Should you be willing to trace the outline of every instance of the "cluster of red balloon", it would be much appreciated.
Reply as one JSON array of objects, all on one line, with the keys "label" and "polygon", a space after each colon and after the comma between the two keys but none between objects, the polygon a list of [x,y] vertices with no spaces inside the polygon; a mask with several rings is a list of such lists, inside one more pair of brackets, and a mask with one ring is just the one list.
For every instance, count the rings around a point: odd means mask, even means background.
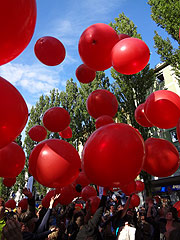
[{"label": "cluster of red balloon", "polygon": [[[179,138],[180,112],[180,97],[175,93],[168,90],[161,90],[153,92],[149,95],[144,103],[138,106],[135,112],[135,119],[141,126],[146,127],[150,127],[154,126],[165,129],[176,127],[177,135]],[[177,150],[173,144],[168,141],[163,139],[150,138],[145,141],[145,152],[146,152],[143,166],[143,170],[154,176],[161,177],[166,177],[171,175],[178,169],[179,165],[179,155]],[[161,149],[161,151],[158,150]]]},{"label": "cluster of red balloon", "polygon": [[[28,109],[26,104],[22,96],[14,86],[0,76],[0,108],[2,116],[0,120],[0,165],[2,166],[0,172],[0,177],[4,177],[3,183],[7,186],[11,186],[15,183],[15,179],[17,175],[21,172],[24,166],[25,162],[25,155],[21,147],[13,142],[22,131],[27,123],[28,117]],[[1,25],[0,53],[0,65],[6,64],[16,58],[26,48],[30,41],[33,35],[35,27],[36,21],[37,11],[36,4],[36,0],[19,1],[15,1],[8,0],[6,1],[1,1],[0,16],[1,23],[6,23]]]},{"label": "cluster of red balloon", "polygon": [[[114,29],[108,25],[102,23],[98,23],[90,26],[83,32],[80,38],[78,47],[80,56],[84,64],[91,69],[95,71],[102,71],[107,69],[113,66],[115,70],[123,74],[128,74],[126,75],[134,74],[142,70],[148,63],[150,56],[150,52],[148,46],[141,40],[136,38],[132,38],[125,34],[118,35]],[[83,82],[87,80],[90,73],[87,73],[87,77],[83,75]]]}]

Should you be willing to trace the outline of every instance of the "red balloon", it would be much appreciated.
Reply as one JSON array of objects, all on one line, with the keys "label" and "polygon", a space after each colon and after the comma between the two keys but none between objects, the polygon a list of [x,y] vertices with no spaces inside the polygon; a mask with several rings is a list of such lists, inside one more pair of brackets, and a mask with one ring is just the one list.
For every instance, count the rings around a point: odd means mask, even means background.
[{"label": "red balloon", "polygon": [[14,178],[20,174],[24,167],[25,161],[25,154],[23,150],[19,145],[14,142],[13,142],[2,148],[0,150],[0,166],[2,166],[0,169],[0,177],[9,178]]},{"label": "red balloon", "polygon": [[[91,215],[94,215],[98,208],[100,203],[100,198],[97,196],[93,196],[89,198],[90,202],[91,210]],[[87,211],[89,208],[89,204],[90,203],[86,202],[86,207]]]},{"label": "red balloon", "polygon": [[74,185],[80,184],[83,188],[84,187],[90,184],[91,183],[83,171],[81,173],[80,171],[78,178],[75,180]]},{"label": "red balloon", "polygon": [[[37,11],[36,6],[36,1],[34,0],[19,1],[19,0],[7,0],[1,1],[0,14],[0,27],[1,31],[0,46],[0,65],[7,63],[14,59],[26,48],[30,41],[33,35],[35,27]],[[4,99],[4,103],[6,102]]]},{"label": "red balloon", "polygon": [[81,195],[84,201],[87,201],[90,197],[95,196],[97,196],[97,193],[95,189],[91,186],[87,186],[83,188],[81,192]]},{"label": "red balloon", "polygon": [[5,207],[8,208],[15,209],[16,207],[16,203],[14,199],[11,199],[9,200],[5,203]]},{"label": "red balloon", "polygon": [[126,124],[120,123],[114,123],[102,127],[96,130],[88,139],[85,145],[83,150],[82,159],[84,166],[85,173],[91,182],[100,186],[111,187],[121,186],[126,185],[135,179],[140,172],[144,161],[144,144],[141,138],[134,128]]},{"label": "red balloon", "polygon": [[141,192],[144,190],[144,183],[142,181],[138,180],[136,182],[135,180],[136,186],[136,191]]},{"label": "red balloon", "polygon": [[71,183],[77,178],[81,164],[81,161],[78,153],[74,147],[66,141],[57,139],[48,139],[38,144],[33,150],[30,155],[29,160],[29,171],[39,183],[47,187],[53,188],[66,186]]},{"label": "red balloon", "polygon": [[63,138],[68,139],[72,137],[72,129],[69,127],[67,127],[67,128],[60,132],[59,131],[59,135]]},{"label": "red balloon", "polygon": [[[49,208],[51,198],[54,196],[55,196],[55,190],[52,190],[48,192],[42,200],[42,206],[46,208]],[[56,199],[53,205],[54,208],[58,203],[58,199]]]},{"label": "red balloon", "polygon": [[157,127],[166,129],[175,127],[180,117],[180,97],[175,93],[168,90],[158,90],[149,95],[147,99],[146,100],[144,108],[145,112],[145,114],[148,119],[153,125]]},{"label": "red balloon", "polygon": [[88,113],[95,119],[103,115],[107,115],[113,117],[114,117],[117,112],[118,108],[118,103],[116,98],[114,94],[113,94],[107,90],[103,89],[99,89],[94,91],[88,96],[87,102],[86,100],[86,105]]},{"label": "red balloon", "polygon": [[146,151],[145,158],[143,168],[145,171],[154,176],[161,177],[166,177],[172,175],[178,169],[179,165],[179,154],[175,146],[167,140],[155,138],[150,138],[145,141],[145,153]]},{"label": "red balloon", "polygon": [[96,129],[97,129],[102,126],[109,124],[114,123],[114,122],[113,118],[107,115],[103,115],[97,118],[95,123]]},{"label": "red balloon", "polygon": [[139,72],[144,69],[147,64],[148,64],[150,56],[150,52],[148,46],[141,40],[137,38],[125,38],[117,43],[113,48],[111,58],[112,56],[112,65],[114,69],[118,72],[122,74],[130,75],[135,74]]},{"label": "red balloon", "polygon": [[61,194],[58,200],[58,202],[62,205],[67,205],[71,203],[75,197],[76,196],[76,192],[74,187],[72,186],[74,185],[69,184],[71,185],[66,186],[61,189]]},{"label": "red balloon", "polygon": [[43,123],[44,125],[49,131],[54,132],[60,132],[67,128],[70,123],[70,116],[68,112],[63,108],[59,107],[53,107],[49,109],[44,113],[43,119]]},{"label": "red balloon", "polygon": [[12,187],[16,182],[16,177],[14,178],[4,178],[3,180],[3,184],[7,187]]},{"label": "red balloon", "polygon": [[18,203],[18,207],[21,207],[22,210],[27,210],[28,206],[28,200],[29,199],[25,198],[23,199]]},{"label": "red balloon", "polygon": [[178,201],[172,206],[178,210],[176,211],[180,211],[180,201]]},{"label": "red balloon", "polygon": [[84,64],[88,66],[90,68],[96,71],[102,71],[111,67],[112,66],[111,59],[111,51],[114,46],[119,40],[119,38],[115,30],[111,27],[110,26],[103,23],[98,23],[90,26],[83,32],[80,38],[78,47],[79,49],[79,54]]},{"label": "red balloon", "polygon": [[76,76],[79,82],[84,83],[89,83],[93,81],[95,79],[96,75],[96,71],[93,70],[88,67],[84,64],[81,64],[76,70]]},{"label": "red balloon", "polygon": [[46,37],[42,37],[38,40],[37,41],[35,45],[34,50],[36,57],[44,64],[50,66],[55,66],[60,64],[65,58],[66,53],[65,50],[64,45],[56,38],[49,36],[44,36]]},{"label": "red balloon", "polygon": [[130,204],[134,207],[138,207],[140,203],[140,199],[138,195],[134,194],[133,194],[131,198]]},{"label": "red balloon", "polygon": [[136,185],[135,181],[133,181],[131,182],[125,186],[123,186],[122,185],[121,190],[126,194],[124,195],[131,196],[129,195],[136,192]]},{"label": "red balloon", "polygon": [[124,33],[117,35],[119,36],[119,40],[122,40],[126,38],[130,38],[130,36],[126,34],[122,34]]},{"label": "red balloon", "polygon": [[47,131],[46,130],[43,126],[37,125],[34,126],[30,129],[28,133],[30,137],[33,141],[35,141],[39,142],[45,139],[47,135]]},{"label": "red balloon", "polygon": [[0,148],[1,148],[12,142],[19,135],[25,126],[28,119],[28,109],[26,104],[22,96],[14,86],[10,83],[1,77],[0,78],[0,112],[2,117],[0,119]]},{"label": "red balloon", "polygon": [[145,103],[141,104],[136,108],[135,113],[135,119],[137,122],[139,124],[144,127],[151,127],[153,126],[147,118],[144,111],[144,107]]}]

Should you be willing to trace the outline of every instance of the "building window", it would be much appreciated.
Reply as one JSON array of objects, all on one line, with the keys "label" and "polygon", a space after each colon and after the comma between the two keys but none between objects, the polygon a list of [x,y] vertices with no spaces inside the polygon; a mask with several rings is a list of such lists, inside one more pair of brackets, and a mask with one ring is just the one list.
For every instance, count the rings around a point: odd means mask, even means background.
[{"label": "building window", "polygon": [[164,77],[162,71],[160,74],[159,72],[156,76],[157,81],[160,83],[164,81]]},{"label": "building window", "polygon": [[171,139],[172,142],[174,143],[178,141],[177,135],[175,129],[174,131],[170,131]]}]

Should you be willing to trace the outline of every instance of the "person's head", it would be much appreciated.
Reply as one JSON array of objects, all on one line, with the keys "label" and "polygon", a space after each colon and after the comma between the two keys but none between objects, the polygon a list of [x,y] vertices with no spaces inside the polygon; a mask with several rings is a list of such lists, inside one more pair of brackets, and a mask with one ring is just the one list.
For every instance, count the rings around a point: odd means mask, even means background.
[{"label": "person's head", "polygon": [[152,197],[146,197],[145,202],[145,204],[149,205],[147,204],[151,203],[154,203],[154,201]]},{"label": "person's head", "polygon": [[78,227],[82,226],[84,223],[84,216],[82,212],[79,212],[75,213],[73,217],[73,221],[78,225]]},{"label": "person's head", "polygon": [[166,220],[169,221],[177,221],[178,219],[178,213],[176,208],[173,207],[169,209],[166,214]]},{"label": "person's head", "polygon": [[110,208],[109,209],[111,213],[114,213],[115,211],[115,206],[114,205],[110,205]]}]

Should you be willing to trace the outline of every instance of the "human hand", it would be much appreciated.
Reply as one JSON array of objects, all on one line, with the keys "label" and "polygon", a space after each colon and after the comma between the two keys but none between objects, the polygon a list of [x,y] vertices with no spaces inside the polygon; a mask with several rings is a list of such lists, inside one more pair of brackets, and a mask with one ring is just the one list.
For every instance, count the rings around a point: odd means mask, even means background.
[{"label": "human hand", "polygon": [[22,192],[22,193],[30,199],[32,198],[32,194],[29,189],[25,188],[24,188]]},{"label": "human hand", "polygon": [[52,209],[53,207],[54,201],[59,198],[61,194],[56,194],[55,196],[51,197],[49,208]]},{"label": "human hand", "polygon": [[23,239],[20,228],[20,223],[16,221],[9,220],[8,222],[7,220],[5,227],[3,228],[2,235],[2,240],[23,240]]}]

